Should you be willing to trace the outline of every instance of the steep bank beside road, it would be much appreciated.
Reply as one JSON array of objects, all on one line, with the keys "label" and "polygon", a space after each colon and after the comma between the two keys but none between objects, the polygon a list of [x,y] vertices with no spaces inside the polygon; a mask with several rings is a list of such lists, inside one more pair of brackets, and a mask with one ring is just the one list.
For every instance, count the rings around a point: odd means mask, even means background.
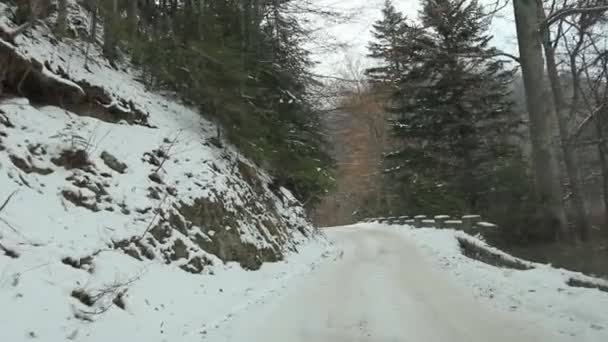
[{"label": "steep bank beside road", "polygon": [[[0,307],[0,328],[2,337],[15,342],[37,337],[43,341],[94,340],[101,335],[116,340],[138,339],[143,330],[155,337],[179,333],[220,318],[253,294],[275,286],[272,282],[291,270],[283,265],[263,266],[264,262],[278,262],[300,250],[308,251],[300,257],[312,262],[320,257],[327,243],[308,221],[302,205],[284,188],[276,186],[270,176],[231,146],[214,140],[216,127],[193,110],[169,97],[150,92],[137,79],[138,72],[126,64],[111,66],[96,45],[77,39],[56,40],[48,23],[39,22],[10,41],[1,39],[0,67],[3,89],[0,99]],[[80,5],[70,1],[69,26],[86,32],[90,24]],[[0,28],[4,34],[17,28],[10,20],[11,4],[3,1],[0,5]],[[136,328],[122,336],[117,328],[121,322]],[[259,277],[242,270],[261,270]]]}]

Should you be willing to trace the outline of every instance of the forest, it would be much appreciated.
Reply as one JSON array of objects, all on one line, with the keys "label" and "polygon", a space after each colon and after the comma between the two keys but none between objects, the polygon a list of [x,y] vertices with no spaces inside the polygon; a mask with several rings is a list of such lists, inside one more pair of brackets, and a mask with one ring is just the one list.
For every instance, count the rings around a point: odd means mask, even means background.
[{"label": "forest", "polygon": [[[385,2],[381,17],[372,27],[374,37],[367,48],[372,64],[356,65],[344,60],[351,73],[339,88],[337,110],[359,115],[376,139],[365,147],[368,170],[373,176],[369,184],[354,177],[345,188],[352,188],[356,182],[366,189],[356,195],[358,201],[350,217],[338,220],[341,225],[358,218],[382,215],[419,214],[480,214],[502,227],[500,240],[520,244],[560,242],[573,245],[608,239],[608,169],[605,120],[608,113],[608,55],[605,42],[608,6],[605,0],[525,0],[486,2],[462,0],[427,0],[416,17],[405,17],[390,0]],[[314,38],[302,14],[337,16],[332,10],[314,6],[310,1],[280,0],[171,0],[151,1],[85,0],[91,28],[83,33],[67,24],[67,0],[9,0],[18,5],[13,20],[24,28],[41,20],[56,17],[54,30],[58,39],[84,38],[91,44],[101,46],[105,57],[118,69],[126,62],[138,69],[141,81],[151,90],[173,95],[219,125],[213,144],[231,143],[273,176],[275,187],[287,186],[312,213],[320,209],[332,213],[324,203],[341,185],[328,141],[334,133],[326,127],[327,99],[319,95],[319,87],[327,87],[327,80],[311,72],[314,63],[305,44]],[[508,6],[514,10],[519,56],[503,52],[491,44],[490,26],[495,15]]]}]

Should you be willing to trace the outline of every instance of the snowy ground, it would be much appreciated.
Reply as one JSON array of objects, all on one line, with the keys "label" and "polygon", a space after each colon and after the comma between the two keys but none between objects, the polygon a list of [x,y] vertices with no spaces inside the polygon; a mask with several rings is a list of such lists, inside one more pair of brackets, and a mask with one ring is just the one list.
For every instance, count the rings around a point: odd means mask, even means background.
[{"label": "snowy ground", "polygon": [[[225,267],[215,267],[211,273],[203,275],[192,275],[173,266],[152,262],[142,264],[120,252],[109,252],[99,255],[98,263],[105,266],[99,268],[92,274],[75,269],[71,269],[58,262],[40,260],[37,267],[26,269],[4,262],[4,257],[0,255],[0,331],[1,341],[96,341],[199,341],[234,315],[245,312],[268,297],[290,285],[289,280],[313,269],[326,258],[331,257],[327,244],[317,241],[310,243],[297,254],[290,255],[285,262],[266,264],[258,271],[252,272],[245,271],[236,264],[230,264]],[[105,282],[108,276],[115,277],[116,284],[130,282],[125,299],[126,306],[123,310],[114,305],[108,305],[107,311],[87,307],[74,298],[70,299],[71,283],[79,284],[88,289],[109,289]],[[81,318],[75,317],[75,313],[81,313]],[[83,320],[86,315],[93,321]]]},{"label": "snowy ground", "polygon": [[[526,272],[498,269],[463,257],[458,249],[454,232],[369,225],[332,230],[329,234],[335,245],[328,245],[322,236],[310,239],[296,229],[275,236],[250,220],[240,219],[235,226],[243,240],[263,248],[283,237],[287,261],[265,265],[257,272],[246,272],[234,263],[223,264],[217,257],[188,244],[188,256],[167,265],[162,258],[140,261],[107,246],[114,241],[142,235],[155,218],[154,209],[163,208],[168,214],[177,203],[191,204],[200,197],[223,202],[230,209],[243,208],[249,202],[259,203],[259,197],[238,171],[238,161],[252,165],[232,147],[216,148],[207,142],[216,128],[187,106],[146,90],[129,67],[111,68],[93,48],[88,70],[84,68],[84,43],[66,41],[50,43],[49,31],[42,27],[17,39],[19,53],[48,65],[47,73],[64,73],[74,81],[85,81],[105,89],[115,103],[132,101],[139,110],[149,114],[150,127],[107,122],[54,107],[34,105],[19,97],[0,102],[0,120],[9,119],[10,125],[0,121],[0,245],[0,341],[31,341],[212,341],[312,341],[454,341],[452,337],[477,341],[510,338],[562,341],[603,341],[608,339],[608,295],[599,291],[566,287],[565,280],[574,274],[544,266]],[[348,24],[327,25],[322,33],[347,44],[346,50],[316,51],[320,73],[334,73],[347,55],[364,58],[371,23],[380,15],[381,0],[332,2],[344,11],[356,10],[355,21]],[[285,189],[278,195],[266,189],[271,177],[256,169],[274,213],[251,214],[259,220],[268,219],[312,232],[303,211]],[[51,161],[67,149],[86,148],[93,172],[60,167]],[[209,261],[201,275],[179,269],[196,256]],[[123,174],[109,168],[100,157],[105,150],[127,165]],[[86,205],[99,205],[97,213],[75,205],[60,195],[67,190],[77,193]],[[155,150],[165,150],[170,156],[162,167],[151,165],[145,156]],[[93,306],[84,305],[88,298],[74,299],[74,290],[81,290],[96,298]],[[76,268],[62,262],[62,258],[90,258]],[[417,2],[399,1],[398,5],[408,14],[417,8]],[[175,232],[170,242],[189,239]],[[151,173],[158,173],[163,184],[149,179]],[[149,197],[150,187],[161,193],[159,198]],[[208,239],[217,232],[205,229]],[[17,190],[4,207],[2,202]],[[0,17],[0,25],[11,25]],[[503,324],[514,328],[505,331]]]},{"label": "snowy ground", "polygon": [[[85,69],[86,42],[79,40],[54,41],[49,27],[41,24],[17,37],[15,50],[26,59],[34,59],[44,66],[44,73],[71,86],[76,82],[102,88],[111,102],[107,107],[132,107],[148,115],[148,126],[110,121],[87,107],[72,111],[12,96],[0,97],[0,341],[36,341],[200,341],[202,335],[223,320],[277,290],[292,276],[308,271],[322,259],[328,248],[327,244],[306,219],[304,209],[286,189],[270,190],[271,177],[226,142],[220,148],[209,141],[215,134],[215,126],[196,111],[166,96],[149,91],[138,79],[138,73],[125,64],[113,69],[93,46]],[[230,240],[230,248],[244,243],[256,250],[271,248],[284,254],[287,261],[265,265],[257,272],[247,272],[234,263],[226,263],[203,247],[219,243],[217,237],[231,231],[239,238]],[[205,202],[197,224],[180,216],[178,209]],[[86,26],[88,19],[74,1],[69,1],[71,22]],[[70,163],[81,160],[75,168],[60,160],[64,151],[84,151],[85,158],[70,158]],[[0,23],[7,32],[14,26],[5,14],[10,4],[0,1]],[[102,156],[103,152],[111,154],[124,169],[118,170],[109,166]],[[151,231],[158,227],[165,233],[153,242]]]},{"label": "snowy ground", "polygon": [[415,230],[408,227],[362,224],[356,226],[326,229],[330,238],[340,252],[338,259],[331,259],[313,271],[297,278],[286,289],[228,321],[207,336],[206,341],[250,341],[279,342],[288,341],[343,342],[360,341],[379,342],[400,341],[474,342],[501,341],[557,341],[598,342],[608,340],[608,294],[594,290],[567,287],[564,282],[574,274],[540,265],[535,270],[519,271],[500,269],[461,256],[456,239],[461,234],[447,230],[425,229]]}]

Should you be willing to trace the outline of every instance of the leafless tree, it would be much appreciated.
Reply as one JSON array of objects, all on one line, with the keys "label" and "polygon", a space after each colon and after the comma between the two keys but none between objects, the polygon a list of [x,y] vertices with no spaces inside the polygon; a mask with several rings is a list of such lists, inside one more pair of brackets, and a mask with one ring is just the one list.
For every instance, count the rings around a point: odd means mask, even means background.
[{"label": "leafless tree", "polygon": [[[581,72],[589,66],[582,65],[577,61],[588,50],[590,35],[608,9],[605,0],[574,1],[564,0],[552,0],[546,3],[541,0],[536,0],[540,25],[541,38],[547,64],[547,71],[553,99],[553,110],[558,124],[561,147],[563,154],[571,195],[571,199],[574,210],[574,221],[579,238],[584,241],[590,238],[591,227],[585,207],[579,167],[580,163],[576,158],[575,145],[572,140],[574,136],[569,126],[569,120],[575,116],[581,105],[581,96],[583,92],[581,85]],[[570,94],[566,94],[558,66],[561,61],[565,64],[569,70]],[[557,60],[556,52],[560,49],[565,49],[568,53],[564,61]]]},{"label": "leafless tree", "polygon": [[543,52],[539,31],[538,4],[536,0],[513,0],[520,56],[519,58],[522,70],[526,96],[526,100],[529,117],[533,167],[535,172],[537,202],[543,218],[545,234],[566,239],[570,238],[562,196],[557,157],[554,151],[552,141],[552,129],[549,114],[549,109],[545,100],[545,88]]},{"label": "leafless tree", "polygon": [[[556,49],[558,45],[555,40],[552,40],[550,27],[547,23],[547,17],[542,0],[536,0],[541,30],[541,37],[547,68],[548,77],[552,94],[553,102],[553,112],[555,115],[559,132],[560,144],[566,168],[566,172],[571,193],[570,197],[574,208],[574,215],[573,220],[580,239],[587,240],[591,228],[585,208],[579,168],[579,164],[575,156],[573,143],[572,145],[570,141],[570,134],[568,126],[568,117],[571,116],[576,107],[576,103],[572,103],[570,107],[570,115],[567,112],[567,102],[565,93],[560,80],[556,56]],[[578,90],[574,87],[572,99],[576,102]],[[575,49],[581,50],[582,39],[577,45]]]}]

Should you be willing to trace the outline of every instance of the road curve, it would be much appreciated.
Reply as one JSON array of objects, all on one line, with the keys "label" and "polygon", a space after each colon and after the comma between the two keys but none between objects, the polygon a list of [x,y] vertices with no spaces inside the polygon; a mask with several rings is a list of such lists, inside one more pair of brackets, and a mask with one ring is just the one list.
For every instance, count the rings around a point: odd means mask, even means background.
[{"label": "road curve", "polygon": [[523,322],[507,313],[500,313],[479,302],[468,291],[434,269],[431,263],[418,250],[415,244],[392,232],[383,230],[337,228],[327,232],[330,238],[344,252],[339,259],[318,268],[304,276],[298,277],[278,296],[268,299],[264,304],[253,307],[208,335],[205,341],[292,342],[512,342],[560,341],[563,337],[552,332],[540,331],[534,322]]}]

